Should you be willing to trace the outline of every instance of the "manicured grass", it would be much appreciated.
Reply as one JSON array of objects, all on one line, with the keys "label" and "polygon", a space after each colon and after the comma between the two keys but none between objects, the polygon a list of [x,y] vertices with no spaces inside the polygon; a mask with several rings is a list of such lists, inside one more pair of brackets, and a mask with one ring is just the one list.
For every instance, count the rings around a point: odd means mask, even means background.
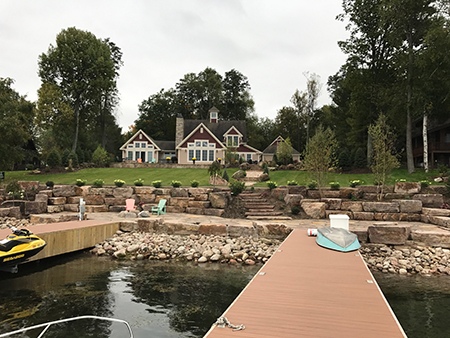
[{"label": "manicured grass", "polygon": [[[87,180],[87,184],[91,184],[95,179],[103,179],[106,185],[113,185],[115,179],[121,179],[125,181],[127,185],[133,185],[135,180],[140,178],[144,180],[144,185],[151,185],[152,181],[161,180],[163,186],[169,186],[172,180],[181,181],[183,187],[190,186],[191,180],[198,180],[200,186],[209,186],[209,178],[207,169],[183,169],[151,168],[95,168],[91,169],[84,169],[76,172],[44,175],[30,175],[30,171],[24,171],[6,172],[6,178],[5,183],[12,180],[40,181],[42,184],[48,181],[52,181],[56,184],[75,184],[76,179],[83,179]],[[311,182],[314,178],[310,173],[302,171],[270,171],[270,180],[275,182],[279,185],[286,185],[288,181],[296,181],[300,185],[306,185]],[[408,174],[406,169],[396,169],[392,173],[387,183],[392,186],[396,181],[403,179],[409,182],[418,182],[424,180],[430,180],[439,175],[438,170],[432,170],[427,174],[422,170],[417,170],[412,174]],[[349,186],[351,180],[360,180],[362,184],[373,185],[373,174],[349,174],[329,173],[328,182],[339,182],[341,187]],[[230,178],[237,169],[234,168],[227,169]],[[254,184],[258,187],[267,187],[266,182]]]},{"label": "manicured grass", "polygon": [[[275,181],[279,185],[286,185],[288,181],[296,181],[300,185],[306,185],[315,179],[311,173],[303,171],[271,171],[269,174],[271,181]],[[402,179],[406,180],[408,182],[418,182],[424,180],[428,180],[439,175],[438,170],[431,170],[428,174],[421,170],[416,170],[416,172],[412,174],[408,174],[406,169],[396,169],[391,174],[387,182],[388,185],[392,185],[396,182]],[[328,182],[338,182],[342,188],[350,185],[350,181],[355,180],[360,180],[362,185],[372,185],[374,182],[373,174],[354,174],[332,173],[328,173]],[[265,187],[268,184],[264,183],[255,184],[255,186]],[[437,183],[431,182],[432,185]]]},{"label": "manicured grass", "polygon": [[[207,169],[186,169],[148,168],[94,168],[90,169],[85,169],[74,172],[70,172],[57,174],[49,174],[33,175],[28,171],[22,171],[6,172],[5,184],[11,180],[38,181],[45,183],[52,180],[55,184],[75,184],[77,179],[82,179],[87,180],[87,185],[92,184],[95,179],[103,179],[106,185],[113,185],[115,179],[120,179],[125,181],[127,185],[134,185],[134,181],[140,178],[144,180],[144,185],[151,185],[153,180],[162,180],[162,186],[169,186],[173,179],[181,182],[183,187],[190,186],[191,181],[195,180],[199,181],[200,186],[209,186],[209,177]],[[230,177],[238,169],[226,169]]]}]

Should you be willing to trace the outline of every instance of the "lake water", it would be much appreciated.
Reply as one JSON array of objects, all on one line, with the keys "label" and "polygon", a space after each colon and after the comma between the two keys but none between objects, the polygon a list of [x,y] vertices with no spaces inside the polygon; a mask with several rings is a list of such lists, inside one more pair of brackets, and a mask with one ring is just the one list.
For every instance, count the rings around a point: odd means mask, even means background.
[{"label": "lake water", "polygon": [[[68,257],[27,264],[19,268],[19,275],[2,274],[0,282],[0,334],[20,328],[68,317],[84,315],[92,315],[117,318],[125,320],[130,324],[135,338],[190,337],[202,337],[216,320],[232,302],[260,268],[256,266],[226,266],[218,264],[206,264],[200,265],[163,262],[118,262],[107,257],[103,258],[95,257],[88,253],[83,253]],[[59,328],[60,334],[53,331],[44,337],[98,337],[125,337],[125,326],[89,320],[75,323],[67,327]]]},{"label": "lake water", "polygon": [[[122,319],[128,321],[136,338],[189,337],[202,337],[261,267],[255,266],[232,266],[216,264],[199,265],[182,263],[158,262],[118,262],[107,257],[99,258],[87,253],[83,253],[24,265],[17,275],[0,274],[0,333],[8,332],[19,328],[54,320],[87,314]],[[450,310],[450,276],[422,277],[375,273],[375,277],[409,338],[450,337],[450,324],[448,317]],[[126,336],[124,326],[89,320],[59,328],[45,336],[52,338],[72,337],[121,338]],[[27,337],[37,337],[30,333]]]}]

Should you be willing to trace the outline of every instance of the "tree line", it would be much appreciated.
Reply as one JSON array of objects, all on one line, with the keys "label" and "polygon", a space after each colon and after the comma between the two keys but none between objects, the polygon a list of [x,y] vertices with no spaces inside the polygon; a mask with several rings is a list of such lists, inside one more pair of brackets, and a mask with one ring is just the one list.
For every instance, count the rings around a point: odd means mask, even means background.
[{"label": "tree line", "polygon": [[[56,151],[66,159],[75,159],[79,162],[91,161],[93,152],[100,146],[116,160],[120,154],[118,150],[132,132],[141,129],[156,140],[174,140],[176,116],[180,115],[187,119],[208,119],[208,110],[215,105],[220,111],[220,118],[227,120],[246,120],[248,144],[263,150],[279,135],[289,139],[293,148],[303,153],[319,126],[332,129],[336,137],[339,165],[346,168],[363,162],[362,157],[370,161],[373,150],[373,141],[369,128],[382,114],[399,138],[394,145],[410,172],[414,171],[412,152],[412,135],[420,124],[426,125],[431,118],[440,121],[449,118],[450,69],[449,0],[342,0],[343,13],[337,16],[351,33],[347,40],[337,42],[347,58],[337,73],[327,79],[327,88],[332,100],[332,104],[318,107],[317,102],[323,84],[315,73],[304,73],[298,80],[306,83],[306,91],[295,89],[289,102],[278,110],[274,119],[256,116],[249,79],[234,68],[222,75],[209,66],[198,73],[187,73],[172,87],[150,95],[139,104],[137,117],[129,131],[122,133],[116,121],[115,111],[120,99],[117,82],[123,62],[121,49],[109,39],[99,39],[94,34],[71,27],[63,30],[56,36],[56,43],[38,57],[38,73],[41,79],[37,102],[30,102],[13,89],[13,79],[0,77],[0,169],[10,169],[17,163],[45,164],[50,153]],[[427,137],[424,132],[424,144]]]}]

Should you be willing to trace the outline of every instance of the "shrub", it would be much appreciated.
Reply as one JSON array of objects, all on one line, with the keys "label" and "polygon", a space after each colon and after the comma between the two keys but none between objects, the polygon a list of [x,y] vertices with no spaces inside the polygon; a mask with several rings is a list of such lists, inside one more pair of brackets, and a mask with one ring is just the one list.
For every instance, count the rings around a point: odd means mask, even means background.
[{"label": "shrub", "polygon": [[365,168],[367,165],[367,158],[365,153],[363,149],[361,148],[357,148],[357,149],[354,156],[353,166],[356,168]]},{"label": "shrub", "polygon": [[300,207],[296,205],[295,205],[291,207],[291,213],[294,215],[298,215],[300,212]]},{"label": "shrub", "polygon": [[269,171],[267,163],[264,162],[262,167],[263,169],[263,173],[265,174],[269,174]]},{"label": "shrub", "polygon": [[183,184],[179,181],[173,180],[171,182],[171,186],[175,188],[177,188],[181,186]]},{"label": "shrub", "polygon": [[350,182],[350,187],[354,188],[362,183],[361,182],[360,180],[353,180],[351,181]]},{"label": "shrub", "polygon": [[292,186],[297,186],[298,184],[298,182],[294,180],[293,181],[289,181],[288,180],[287,185]]},{"label": "shrub", "polygon": [[47,187],[52,188],[54,186],[54,182],[52,181],[47,181],[46,184]]},{"label": "shrub", "polygon": [[430,182],[426,180],[423,180],[419,182],[421,186],[422,189],[427,188],[429,186]]},{"label": "shrub", "polygon": [[330,188],[333,190],[339,190],[340,188],[340,186],[339,182],[330,182]]},{"label": "shrub", "polygon": [[16,192],[22,190],[22,189],[20,185],[17,181],[14,180],[7,184],[6,188],[5,189],[6,193],[10,194],[11,196],[10,192]]},{"label": "shrub", "polygon": [[47,163],[50,168],[54,168],[60,166],[61,166],[61,156],[57,149],[56,148],[52,148],[47,158]]},{"label": "shrub", "polygon": [[274,189],[278,187],[277,183],[272,181],[267,181],[269,182],[266,182],[268,187],[270,190]]},{"label": "shrub", "polygon": [[194,188],[199,186],[199,181],[195,180],[191,181],[191,187],[195,187]]},{"label": "shrub", "polygon": [[87,180],[79,179],[77,179],[75,183],[76,185],[80,187],[85,185],[87,182]]},{"label": "shrub", "polygon": [[439,175],[442,176],[446,176],[447,172],[448,172],[448,168],[447,166],[443,164],[439,164],[437,170],[438,168]]},{"label": "shrub", "polygon": [[318,184],[317,181],[312,181],[308,184],[308,188],[312,190],[318,189],[317,188]]},{"label": "shrub", "polygon": [[349,148],[344,148],[339,152],[338,163],[339,167],[343,169],[344,170],[349,170],[352,166],[351,155],[348,149]]},{"label": "shrub", "polygon": [[125,181],[120,179],[118,179],[114,180],[114,182],[115,186],[120,187],[121,187],[126,183]]},{"label": "shrub", "polygon": [[137,186],[143,186],[144,182],[144,180],[140,178],[138,180],[137,178],[134,182],[134,185]]},{"label": "shrub", "polygon": [[95,188],[99,188],[103,187],[104,182],[105,181],[101,179],[97,179],[93,181],[93,185]]},{"label": "shrub", "polygon": [[99,167],[103,167],[108,165],[110,160],[108,154],[106,150],[104,149],[99,145],[92,155],[92,161],[95,165]]},{"label": "shrub", "polygon": [[230,183],[230,188],[232,195],[236,196],[240,194],[241,192],[245,190],[245,183],[240,181],[235,180]]},{"label": "shrub", "polygon": [[72,161],[72,165],[74,166],[78,166],[79,163],[78,156],[76,153],[77,152],[71,151],[68,156],[68,166],[71,159]]},{"label": "shrub", "polygon": [[160,180],[154,180],[156,181],[152,181],[152,183],[153,187],[158,188],[160,188],[162,185],[162,181]]},{"label": "shrub", "polygon": [[34,170],[34,165],[30,163],[26,164],[26,170]]},{"label": "shrub", "polygon": [[224,169],[222,178],[228,182],[229,180],[229,176],[227,172],[226,167]]}]

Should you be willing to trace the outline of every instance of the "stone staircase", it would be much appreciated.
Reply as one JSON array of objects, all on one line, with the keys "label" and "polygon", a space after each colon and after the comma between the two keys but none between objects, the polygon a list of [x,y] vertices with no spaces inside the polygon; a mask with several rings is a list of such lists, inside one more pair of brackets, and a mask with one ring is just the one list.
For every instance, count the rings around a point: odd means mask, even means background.
[{"label": "stone staircase", "polygon": [[275,211],[275,205],[268,202],[266,198],[262,197],[260,193],[248,192],[244,192],[239,195],[241,199],[244,203],[246,210],[245,215],[247,219],[260,220],[288,220],[292,217],[283,216],[283,211]]}]

